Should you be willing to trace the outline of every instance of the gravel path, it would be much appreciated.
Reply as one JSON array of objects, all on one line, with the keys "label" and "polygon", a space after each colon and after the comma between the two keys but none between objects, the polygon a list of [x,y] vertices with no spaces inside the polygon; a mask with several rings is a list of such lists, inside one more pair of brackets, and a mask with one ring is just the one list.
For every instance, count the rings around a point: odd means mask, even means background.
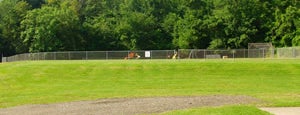
[{"label": "gravel path", "polygon": [[16,107],[0,109],[0,115],[4,114],[15,115],[64,115],[68,114],[69,115],[80,115],[84,114],[95,115],[124,115],[141,114],[160,113],[173,110],[183,109],[196,107],[211,106],[217,106],[233,104],[242,104],[255,103],[260,101],[256,99],[248,96],[227,96],[220,95],[216,96],[209,96],[187,97],[165,97],[143,98],[130,98],[108,99],[103,99],[91,101],[83,101],[64,103],[53,104],[39,105],[27,105]]},{"label": "gravel path", "polygon": [[260,108],[261,110],[269,112],[272,114],[277,115],[300,115],[300,107],[263,107],[265,108]]}]

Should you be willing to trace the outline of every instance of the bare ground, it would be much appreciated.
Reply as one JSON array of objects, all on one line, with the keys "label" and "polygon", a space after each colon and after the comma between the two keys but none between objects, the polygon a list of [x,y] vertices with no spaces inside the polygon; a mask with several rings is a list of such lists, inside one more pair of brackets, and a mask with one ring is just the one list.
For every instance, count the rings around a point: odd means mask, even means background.
[{"label": "bare ground", "polygon": [[269,112],[272,114],[277,115],[300,115],[300,107],[263,107],[265,108],[260,108],[261,110]]},{"label": "bare ground", "polygon": [[128,98],[106,99],[102,99],[90,101],[83,101],[63,103],[54,104],[34,105],[27,105],[9,108],[0,109],[0,115],[4,114],[7,115],[57,115],[80,115],[84,114],[93,115],[124,115],[143,114],[147,114],[160,113],[168,111],[175,110],[191,108],[209,106],[218,106],[236,104],[242,104],[257,103],[261,101],[253,97],[245,96],[231,96],[217,95],[215,96],[179,97],[164,97],[142,98]]}]

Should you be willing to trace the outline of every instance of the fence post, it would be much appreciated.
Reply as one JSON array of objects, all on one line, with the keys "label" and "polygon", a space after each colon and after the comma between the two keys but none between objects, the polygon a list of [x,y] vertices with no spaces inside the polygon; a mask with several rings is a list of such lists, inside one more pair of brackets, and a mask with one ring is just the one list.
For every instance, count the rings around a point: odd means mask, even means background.
[{"label": "fence post", "polygon": [[265,59],[265,49],[263,47],[263,59]]},{"label": "fence post", "polygon": [[70,51],[68,51],[68,59],[69,61],[71,57],[70,56]]},{"label": "fence post", "polygon": [[244,58],[246,58],[246,49],[244,49]]},{"label": "fence post", "polygon": [[204,49],[204,59],[206,59],[206,49]]},{"label": "fence post", "polygon": [[152,61],[152,49],[150,52],[150,58]]},{"label": "fence post", "polygon": [[106,51],[106,60],[108,60],[108,51]]},{"label": "fence post", "polygon": [[44,52],[44,60],[46,60],[46,52]]},{"label": "fence post", "polygon": [[274,48],[270,49],[272,50],[272,57],[274,60],[275,56],[275,49]]},{"label": "fence post", "polygon": [[235,51],[233,51],[233,59],[235,59]]},{"label": "fence post", "polygon": [[279,48],[276,48],[277,59],[278,58],[280,58],[279,52]]},{"label": "fence post", "polygon": [[295,48],[292,48],[293,56],[293,58],[296,58],[296,53]]},{"label": "fence post", "polygon": [[86,54],[86,60],[88,60],[88,52],[86,51],[85,50]]},{"label": "fence post", "polygon": [[[247,54],[248,52],[247,58],[250,58],[250,49],[246,50],[248,51]],[[252,48],[252,50],[253,50],[253,49]]]},{"label": "fence post", "polygon": [[54,52],[54,60],[56,60],[56,52]]},{"label": "fence post", "polygon": [[178,53],[177,58],[179,61],[180,57],[180,50],[177,50],[177,55]]}]

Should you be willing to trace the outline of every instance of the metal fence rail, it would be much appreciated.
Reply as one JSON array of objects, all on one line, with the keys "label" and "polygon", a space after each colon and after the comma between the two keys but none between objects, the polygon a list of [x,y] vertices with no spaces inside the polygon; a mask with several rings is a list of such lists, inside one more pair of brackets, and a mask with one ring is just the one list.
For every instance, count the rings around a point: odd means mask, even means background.
[{"label": "metal fence rail", "polygon": [[188,50],[182,49],[184,50],[179,50],[180,58],[189,59],[212,59],[237,58],[274,58],[274,50],[258,49],[241,49],[223,50],[215,50],[197,49],[186,49]]},{"label": "metal fence rail", "polygon": [[176,51],[174,50],[148,50],[146,51],[79,51],[59,52],[50,52],[32,53],[20,54],[8,57],[3,57],[2,60],[4,62],[23,61],[28,60],[116,60],[125,59],[132,52],[139,56],[140,57],[135,56],[126,59],[169,59],[174,55]]},{"label": "metal fence rail", "polygon": [[[128,51],[79,51],[57,52],[50,52],[32,53],[20,54],[8,57],[3,57],[2,62],[24,61],[27,60],[110,60],[133,59],[189,59],[218,59],[233,58],[231,59],[238,58],[300,58],[300,48],[280,48],[276,49],[242,49],[222,50],[218,50],[196,49],[190,49],[168,50],[150,50]],[[128,57],[131,53],[135,53],[134,57]]]},{"label": "metal fence rail", "polygon": [[285,48],[278,48],[276,54],[277,52],[277,57],[280,58],[300,58],[300,47],[289,47]]}]

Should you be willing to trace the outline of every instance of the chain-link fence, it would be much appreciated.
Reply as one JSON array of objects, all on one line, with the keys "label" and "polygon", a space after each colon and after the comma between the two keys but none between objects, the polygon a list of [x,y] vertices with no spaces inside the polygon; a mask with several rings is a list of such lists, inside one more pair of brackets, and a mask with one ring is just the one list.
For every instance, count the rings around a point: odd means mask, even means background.
[{"label": "chain-link fence", "polygon": [[2,60],[4,62],[23,61],[26,60],[111,60],[130,59],[171,59],[172,57],[176,52],[175,50],[148,50],[146,51],[80,51],[60,52],[51,52],[31,53],[21,54],[13,56],[7,57],[3,57]]},{"label": "chain-link fence", "polygon": [[285,48],[278,48],[276,54],[277,52],[277,57],[280,58],[300,58],[300,47],[289,47]]},{"label": "chain-link fence", "polygon": [[186,50],[179,50],[179,58],[190,59],[215,59],[238,58],[274,58],[274,50],[256,49],[241,49],[223,50],[215,50],[197,49],[188,49]]},{"label": "chain-link fence", "polygon": [[28,60],[111,60],[134,59],[224,59],[231,58],[229,59],[242,58],[300,58],[300,48],[280,48],[276,49],[242,49],[222,50],[218,50],[196,49],[190,49],[168,50],[149,50],[143,51],[145,50],[135,51],[81,51],[59,52],[49,52],[33,53],[21,54],[9,57],[3,57],[2,60],[4,62],[8,62]]}]

